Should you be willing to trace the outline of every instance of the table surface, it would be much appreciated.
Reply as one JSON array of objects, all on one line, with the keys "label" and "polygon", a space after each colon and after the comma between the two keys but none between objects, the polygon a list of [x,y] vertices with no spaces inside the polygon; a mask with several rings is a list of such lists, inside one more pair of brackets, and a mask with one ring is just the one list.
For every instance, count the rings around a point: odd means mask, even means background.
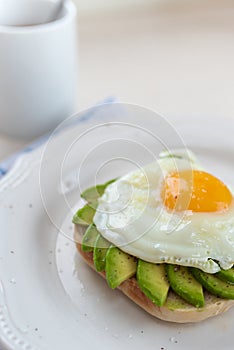
[{"label": "table surface", "polygon": [[[175,116],[184,118],[195,117],[202,117],[212,119],[222,116],[225,122],[234,117],[234,71],[233,67],[234,57],[234,1],[215,1],[191,3],[183,6],[173,3],[158,4],[153,7],[143,10],[122,11],[84,15],[79,17],[79,45],[80,89],[79,95],[80,111],[110,95],[118,97],[120,101],[142,105],[155,110],[171,119]],[[17,140],[6,135],[0,134],[0,160],[24,146],[29,141],[25,140]]]}]

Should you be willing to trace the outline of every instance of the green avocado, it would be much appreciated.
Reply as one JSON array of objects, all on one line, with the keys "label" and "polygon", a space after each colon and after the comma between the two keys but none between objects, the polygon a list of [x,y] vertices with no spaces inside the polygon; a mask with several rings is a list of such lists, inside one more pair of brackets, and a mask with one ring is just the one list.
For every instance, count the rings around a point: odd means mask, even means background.
[{"label": "green avocado", "polygon": [[106,278],[108,285],[113,289],[119,286],[122,282],[135,275],[136,271],[137,263],[136,258],[124,252],[118,248],[114,246],[111,245],[108,249],[106,255],[106,265],[105,263]]},{"label": "green avocado", "polygon": [[207,289],[210,293],[222,298],[227,299],[234,299],[234,285],[231,284],[227,282],[225,282],[221,280],[213,274],[210,274],[206,273],[199,269],[195,268],[190,268],[191,271],[193,275],[197,280],[199,282],[203,285],[205,289]]},{"label": "green avocado", "polygon": [[104,238],[101,234],[99,234],[96,239],[94,246],[93,257],[94,264],[96,269],[98,272],[103,271],[105,270],[105,266],[106,256],[107,251],[111,244],[111,243]]},{"label": "green avocado", "polygon": [[170,264],[165,264],[166,269],[169,282],[171,287],[173,291],[185,300],[196,307],[204,307],[204,298],[202,286],[193,276],[188,267]]},{"label": "green avocado", "polygon": [[88,203],[91,203],[97,201],[98,198],[102,196],[107,186],[117,180],[115,179],[109,181],[104,184],[100,184],[93,187],[91,187],[87,189],[81,193],[81,198],[85,199]]},{"label": "green avocado", "polygon": [[225,270],[221,269],[220,271],[215,274],[215,276],[224,281],[229,283],[234,284],[234,268],[230,268],[232,269]]},{"label": "green avocado", "polygon": [[169,288],[169,284],[167,278],[165,269],[163,264],[156,264],[144,261],[139,258],[137,268],[137,281],[140,288],[147,297],[155,304],[159,306],[163,306],[166,300]]},{"label": "green avocado", "polygon": [[96,210],[97,206],[98,203],[97,202],[90,204],[86,204],[85,206],[78,210],[76,214],[73,217],[73,223],[76,224],[87,226],[91,224],[92,224],[94,215],[95,215]]},{"label": "green avocado", "polygon": [[99,233],[94,224],[91,224],[87,229],[82,239],[82,244],[81,246],[83,251],[88,252],[90,252],[94,250],[94,248],[95,242]]}]

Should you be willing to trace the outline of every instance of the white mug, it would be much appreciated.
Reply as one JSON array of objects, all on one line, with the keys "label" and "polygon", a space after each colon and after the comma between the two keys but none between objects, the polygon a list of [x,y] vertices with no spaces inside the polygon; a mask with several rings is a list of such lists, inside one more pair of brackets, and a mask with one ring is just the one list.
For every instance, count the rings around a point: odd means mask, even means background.
[{"label": "white mug", "polygon": [[78,94],[78,49],[76,24],[77,20],[76,7],[70,0],[65,1],[54,19],[48,14],[53,13],[53,8],[56,4],[55,0],[0,0],[0,131],[9,135],[27,139],[31,139],[50,131],[66,118],[77,112]]}]

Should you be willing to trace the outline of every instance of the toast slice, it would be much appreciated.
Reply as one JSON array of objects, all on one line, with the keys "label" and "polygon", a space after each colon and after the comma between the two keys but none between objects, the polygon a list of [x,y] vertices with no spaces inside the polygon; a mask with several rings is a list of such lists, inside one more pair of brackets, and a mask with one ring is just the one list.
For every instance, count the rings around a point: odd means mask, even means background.
[{"label": "toast slice", "polygon": [[[196,308],[183,300],[172,291],[169,292],[166,303],[160,307],[156,305],[143,293],[139,287],[135,277],[131,277],[118,286],[117,288],[136,304],[151,315],[159,319],[170,322],[181,323],[199,322],[222,313],[231,308],[234,304],[234,300],[225,299],[219,298],[204,290],[205,302],[205,306],[201,308]],[[89,266],[105,279],[105,272],[97,272],[93,262],[93,252],[84,252],[81,247],[80,241],[80,233],[78,229],[78,225],[75,225],[75,240],[77,249],[82,257]]]}]

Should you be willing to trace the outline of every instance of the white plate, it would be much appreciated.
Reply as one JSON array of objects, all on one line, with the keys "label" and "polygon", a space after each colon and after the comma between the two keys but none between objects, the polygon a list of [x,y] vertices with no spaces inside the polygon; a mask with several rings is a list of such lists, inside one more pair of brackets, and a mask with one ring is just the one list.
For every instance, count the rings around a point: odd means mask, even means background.
[{"label": "white plate", "polygon": [[[180,147],[183,142],[168,124],[156,117],[152,119],[152,111],[146,117],[140,107],[133,113],[124,113],[119,104],[117,113],[99,109],[98,113],[91,111],[86,117],[82,115],[77,123],[54,136],[46,145],[20,158],[11,171],[0,181],[0,274],[1,278],[0,291],[0,349],[28,350],[96,349],[168,349],[231,349],[233,341],[234,310],[201,323],[183,325],[168,323],[152,318],[119,292],[110,290],[102,279],[85,265],[76,252],[72,238],[72,216],[79,205],[79,191],[97,181],[100,182],[119,175],[156,157],[163,143]],[[233,157],[234,145],[232,132],[234,124],[225,126],[221,120],[211,126],[203,120],[199,123],[188,119],[174,123],[187,144],[200,157],[207,169],[219,176],[227,183],[234,184],[233,177],[234,172]],[[160,141],[152,136],[156,131],[162,137]]]}]

